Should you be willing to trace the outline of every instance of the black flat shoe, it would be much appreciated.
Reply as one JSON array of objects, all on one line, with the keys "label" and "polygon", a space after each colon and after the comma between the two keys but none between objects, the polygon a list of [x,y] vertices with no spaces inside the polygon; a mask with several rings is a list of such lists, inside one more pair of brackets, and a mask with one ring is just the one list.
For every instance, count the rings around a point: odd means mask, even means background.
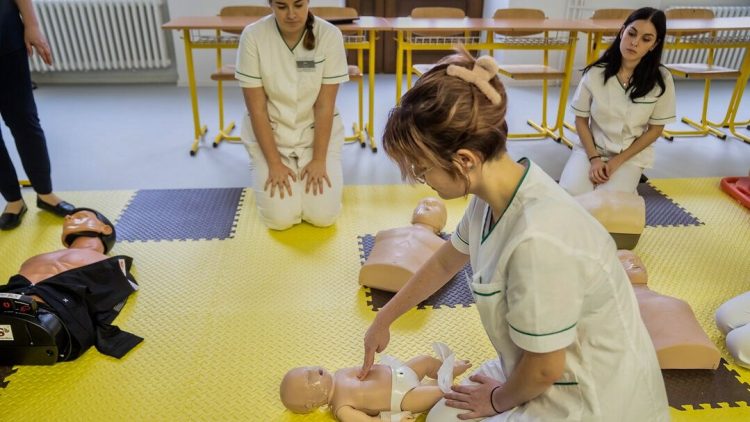
[{"label": "black flat shoe", "polygon": [[38,197],[36,203],[37,207],[41,209],[52,213],[61,217],[71,214],[76,207],[71,204],[65,201],[61,201],[56,205],[52,205],[43,201]]},{"label": "black flat shoe", "polygon": [[0,217],[0,230],[10,230],[15,228],[19,226],[27,209],[26,205],[24,204],[21,210],[17,214],[11,213],[3,213]]}]

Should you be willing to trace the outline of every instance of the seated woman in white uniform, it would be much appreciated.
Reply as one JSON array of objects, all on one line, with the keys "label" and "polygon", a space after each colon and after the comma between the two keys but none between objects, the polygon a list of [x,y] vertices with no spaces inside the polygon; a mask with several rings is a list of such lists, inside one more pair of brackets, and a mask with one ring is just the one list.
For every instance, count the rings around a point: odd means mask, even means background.
[{"label": "seated woman in white uniform", "polygon": [[342,33],[334,26],[308,12],[309,0],[271,0],[272,14],[245,28],[241,36],[235,76],[239,80],[249,114],[243,120],[241,137],[250,155],[253,174],[253,188],[260,217],[270,229],[283,230],[303,221],[322,227],[332,225],[340,213],[343,183],[340,153],[344,140],[344,128],[334,104],[339,84],[349,80]]},{"label": "seated woman in white uniform", "polygon": [[675,101],[674,84],[670,72],[660,64],[666,29],[666,16],[661,10],[645,7],[635,11],[626,19],[615,40],[597,61],[585,67],[583,76],[576,91],[571,107],[576,116],[575,123],[580,143],[574,147],[560,178],[560,185],[574,196],[597,189],[613,190],[631,193],[635,191],[644,169],[652,167],[654,162],[654,149],[652,145],[661,134],[665,125],[675,120]]},{"label": "seated woman in white uniform", "polygon": [[[332,374],[320,366],[294,368],[286,373],[280,385],[280,397],[285,407],[295,413],[309,413],[324,405],[328,405],[334,417],[343,422],[379,421],[398,422],[413,421],[413,415],[430,409],[449,389],[454,378],[463,373],[471,366],[466,360],[456,360],[449,348],[441,343],[435,343],[433,347],[439,358],[421,354],[405,363],[387,355],[380,364],[374,365],[368,377],[362,380],[358,378],[359,367],[341,369]],[[426,376],[438,382],[421,384]]]},{"label": "seated woman in white uniform", "polygon": [[470,379],[472,385],[457,385],[429,412],[428,422],[491,417],[492,421],[519,420],[550,421],[554,420],[663,421],[669,418],[666,394],[654,347],[642,321],[630,282],[617,257],[614,241],[603,227],[536,164],[525,158],[515,162],[507,153],[506,94],[497,74],[497,65],[492,57],[473,58],[466,53],[448,57],[420,78],[391,113],[383,135],[383,147],[409,181],[425,181],[443,200],[473,195],[464,215],[450,238],[377,314],[364,339],[365,355],[360,377],[367,377],[376,354],[389,344],[391,323],[439,289],[469,261],[474,272],[471,287],[481,321],[498,357],[482,365]]}]

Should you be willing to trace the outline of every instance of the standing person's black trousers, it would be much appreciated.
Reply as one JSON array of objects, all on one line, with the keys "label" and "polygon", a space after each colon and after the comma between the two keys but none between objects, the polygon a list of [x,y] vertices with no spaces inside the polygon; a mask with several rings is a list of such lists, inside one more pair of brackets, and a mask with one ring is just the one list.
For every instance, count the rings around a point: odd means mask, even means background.
[{"label": "standing person's black trousers", "polygon": [[[13,52],[0,55],[0,114],[5,124],[11,131],[24,169],[35,191],[42,195],[52,193],[50,162],[44,134],[40,124],[32,89],[28,59],[26,49],[22,48]],[[0,132],[0,192],[7,202],[22,200],[18,177]]]}]

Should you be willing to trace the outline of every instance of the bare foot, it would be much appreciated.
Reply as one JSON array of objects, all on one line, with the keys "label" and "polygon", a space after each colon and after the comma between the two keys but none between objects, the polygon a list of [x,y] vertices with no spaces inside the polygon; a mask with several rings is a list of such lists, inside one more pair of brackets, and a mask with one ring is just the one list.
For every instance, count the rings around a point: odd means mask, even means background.
[{"label": "bare foot", "polygon": [[467,360],[456,360],[454,364],[454,368],[453,371],[454,377],[461,375],[463,373],[471,367],[471,363]]}]

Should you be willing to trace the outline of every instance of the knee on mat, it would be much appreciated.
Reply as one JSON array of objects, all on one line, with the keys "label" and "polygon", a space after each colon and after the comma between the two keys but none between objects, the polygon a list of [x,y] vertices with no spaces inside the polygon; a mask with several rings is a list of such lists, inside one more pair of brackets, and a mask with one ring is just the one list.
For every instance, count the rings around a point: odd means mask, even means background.
[{"label": "knee on mat", "polygon": [[301,222],[300,216],[294,213],[278,211],[270,215],[264,212],[260,212],[261,221],[270,229],[279,231],[288,229]]},{"label": "knee on mat", "polygon": [[[429,412],[426,418],[426,422],[456,422],[463,421],[457,417],[460,414],[466,413],[468,411],[449,407],[445,403],[445,399],[443,398],[435,404]],[[470,419],[467,421],[480,421],[484,418],[478,419]]]},{"label": "knee on mat", "polygon": [[733,330],[750,323],[750,292],[745,293],[733,298],[721,305],[716,311],[715,318],[717,326],[722,333],[726,334]]},{"label": "knee on mat", "polygon": [[729,332],[726,337],[726,342],[727,348],[737,364],[750,369],[750,325],[745,325],[745,326],[735,329]]},{"label": "knee on mat", "polygon": [[338,209],[335,213],[312,212],[308,212],[303,216],[304,220],[313,225],[317,227],[327,227],[333,225],[336,221],[340,213]]}]

